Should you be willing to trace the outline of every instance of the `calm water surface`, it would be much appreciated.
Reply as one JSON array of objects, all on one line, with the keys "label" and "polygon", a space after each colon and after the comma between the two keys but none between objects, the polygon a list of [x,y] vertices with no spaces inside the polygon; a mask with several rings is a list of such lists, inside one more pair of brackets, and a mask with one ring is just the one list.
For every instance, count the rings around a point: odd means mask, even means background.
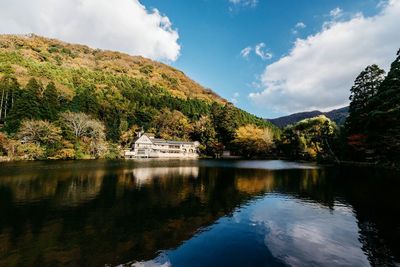
[{"label": "calm water surface", "polygon": [[400,201],[399,197],[400,177],[398,173],[389,173],[364,169],[337,169],[306,164],[280,161],[95,161],[4,163],[0,164],[0,266],[158,266],[169,267],[240,266],[400,266]]}]

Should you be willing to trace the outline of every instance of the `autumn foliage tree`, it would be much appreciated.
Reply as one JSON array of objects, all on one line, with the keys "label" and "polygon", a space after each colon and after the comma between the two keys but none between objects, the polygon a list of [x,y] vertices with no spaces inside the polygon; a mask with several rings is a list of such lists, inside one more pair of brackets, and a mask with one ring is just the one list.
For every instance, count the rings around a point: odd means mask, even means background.
[{"label": "autumn foliage tree", "polygon": [[192,128],[190,124],[189,119],[182,113],[176,110],[171,111],[167,109],[163,109],[161,113],[156,117],[155,121],[154,126],[157,130],[157,133],[161,138],[173,140],[189,140],[189,135]]},{"label": "autumn foliage tree", "polygon": [[337,133],[337,125],[325,116],[321,114],[321,116],[303,120],[293,125],[290,125],[285,128],[282,134],[279,146],[284,155],[291,158],[298,159],[310,159],[329,160],[335,157],[331,147],[333,140]]},{"label": "autumn foliage tree", "polygon": [[244,126],[239,127],[236,131],[235,136],[233,143],[235,146],[238,153],[248,158],[259,156],[266,156],[270,151],[273,145],[273,140],[274,136],[271,130],[267,128],[260,128],[254,125],[249,124]]}]

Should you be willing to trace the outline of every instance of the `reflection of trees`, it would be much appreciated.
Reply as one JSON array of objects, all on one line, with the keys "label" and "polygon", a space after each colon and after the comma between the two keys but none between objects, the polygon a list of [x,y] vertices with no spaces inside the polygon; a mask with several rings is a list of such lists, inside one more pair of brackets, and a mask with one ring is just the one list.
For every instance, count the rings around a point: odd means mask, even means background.
[{"label": "reflection of trees", "polygon": [[[54,187],[51,194],[41,195],[33,189],[30,193],[39,195],[34,199],[28,196],[16,203],[14,198],[16,185],[11,181],[2,183],[0,188],[6,201],[2,201],[1,211],[7,215],[0,220],[0,266],[7,266],[58,265],[102,266],[106,263],[114,264],[137,259],[152,259],[160,249],[172,248],[194,235],[199,228],[210,224],[220,217],[233,211],[236,206],[252,196],[238,192],[234,185],[234,169],[171,169],[163,172],[155,168],[154,178],[138,185],[135,173],[119,170],[103,171],[95,175],[90,175],[94,172],[82,170],[65,175],[61,174],[58,179],[38,175],[35,179],[30,178],[26,186],[49,183]],[[73,205],[60,205],[59,201],[66,197]],[[80,196],[83,192],[87,192],[86,197]]]},{"label": "reflection of trees", "polygon": [[277,192],[332,208],[337,201],[351,204],[359,222],[361,243],[373,266],[390,265],[399,260],[399,224],[393,217],[400,212],[396,197],[396,190],[400,181],[374,179],[374,174],[348,170],[341,172],[321,169],[287,170],[270,171],[264,170],[224,168],[201,168],[188,164],[183,167],[172,164],[171,169],[145,163],[138,172],[126,167],[102,165],[95,168],[70,168],[43,172],[39,171],[0,177],[0,266],[67,265],[102,266],[106,263],[115,264],[136,260],[148,260],[154,258],[159,250],[174,248],[191,237],[201,228],[211,224],[220,217],[231,213],[235,208],[258,195]]},{"label": "reflection of trees", "polygon": [[47,199],[58,199],[58,205],[75,205],[92,198],[100,191],[104,171],[97,171],[86,172],[80,173],[71,171],[58,173],[57,172],[43,173],[24,174],[14,177],[1,177],[0,182],[0,187],[4,187],[11,191],[12,197],[12,201],[22,203],[31,202],[35,202]]},{"label": "reflection of trees", "polygon": [[334,190],[349,203],[351,204],[355,212],[357,218],[360,231],[360,240],[363,245],[363,250],[367,255],[372,266],[398,266],[400,262],[400,246],[398,242],[400,239],[400,224],[397,218],[400,213],[400,207],[398,199],[398,189],[400,186],[399,173],[391,173],[380,170],[362,169],[344,169],[335,173],[331,173],[329,180],[333,184],[332,180],[336,178],[335,186]]}]

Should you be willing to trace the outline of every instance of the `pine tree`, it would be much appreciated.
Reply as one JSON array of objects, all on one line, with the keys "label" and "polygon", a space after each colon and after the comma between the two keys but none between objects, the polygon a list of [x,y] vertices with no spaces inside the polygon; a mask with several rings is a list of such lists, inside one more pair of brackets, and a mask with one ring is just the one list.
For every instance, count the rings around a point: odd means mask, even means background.
[{"label": "pine tree", "polygon": [[80,112],[84,112],[88,114],[91,114],[97,117],[100,109],[100,105],[93,88],[86,88],[82,89],[78,89],[76,94],[72,101],[71,106],[73,111]]},{"label": "pine tree", "polygon": [[43,99],[42,104],[40,107],[41,118],[46,120],[53,121],[57,118],[58,113],[60,110],[60,104],[59,102],[57,90],[54,83],[50,82],[47,86],[43,94]]},{"label": "pine tree", "polygon": [[40,119],[40,95],[42,88],[40,84],[33,77],[26,86],[24,90],[20,90],[19,96],[16,100],[11,110],[9,115],[6,119],[5,127],[8,133],[15,133],[18,129],[23,119]]},{"label": "pine tree", "polygon": [[15,77],[7,75],[1,79],[0,84],[0,123],[3,123],[6,119],[14,105],[19,90],[19,86],[18,82]]},{"label": "pine tree", "polygon": [[349,99],[351,100],[349,111],[349,116],[346,122],[346,126],[348,134],[354,134],[358,133],[363,132],[366,123],[369,110],[368,110],[370,103],[371,99],[377,94],[379,87],[384,79],[384,70],[381,69],[376,65],[369,66],[363,71],[360,74],[356,79],[354,85],[351,89],[351,95]]},{"label": "pine tree", "polygon": [[399,162],[400,160],[400,81],[400,50],[398,51],[396,60],[391,64],[391,68],[387,76],[379,88],[377,93],[373,98],[370,105],[369,120],[367,126],[367,131],[369,135],[369,142],[376,152],[376,154],[382,161]]}]

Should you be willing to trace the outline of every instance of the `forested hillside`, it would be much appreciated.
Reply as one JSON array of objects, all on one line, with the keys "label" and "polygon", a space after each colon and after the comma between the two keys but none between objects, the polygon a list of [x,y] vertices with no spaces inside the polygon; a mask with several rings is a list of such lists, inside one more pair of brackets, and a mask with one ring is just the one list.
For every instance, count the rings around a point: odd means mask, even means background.
[{"label": "forested hillside", "polygon": [[[235,107],[208,89],[204,88],[187,77],[180,71],[161,63],[138,57],[115,52],[92,49],[86,46],[68,44],[57,40],[31,35],[26,36],[0,35],[0,132],[0,152],[4,155],[23,154],[32,150],[43,158],[68,158],[97,157],[118,147],[128,146],[130,141],[140,127],[163,138],[185,140],[199,140],[202,144],[202,152],[213,156],[224,148],[237,148],[237,143],[233,142],[240,126],[252,125],[258,129],[268,129],[272,136],[279,134],[279,130],[270,123]],[[85,125],[78,133],[75,126],[83,121]]]}]

